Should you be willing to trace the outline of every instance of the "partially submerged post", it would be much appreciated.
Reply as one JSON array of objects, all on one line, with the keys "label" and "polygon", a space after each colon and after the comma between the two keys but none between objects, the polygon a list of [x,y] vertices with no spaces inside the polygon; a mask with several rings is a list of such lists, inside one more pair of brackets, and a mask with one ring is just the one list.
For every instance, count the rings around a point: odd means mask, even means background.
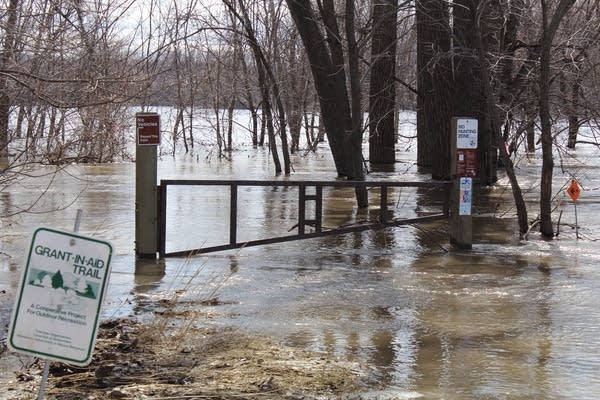
[{"label": "partially submerged post", "polygon": [[157,161],[157,147],[160,143],[160,121],[158,113],[136,113],[136,182],[135,215],[136,222],[135,233],[135,250],[136,256],[144,258],[156,258],[159,249],[158,232]]},{"label": "partially submerged post", "polygon": [[453,184],[450,202],[450,242],[457,249],[472,249],[472,217],[471,212],[473,196],[473,179],[476,175],[477,169],[477,154],[478,120],[470,118],[462,118],[454,117],[452,121],[451,148],[452,157],[451,168]]}]

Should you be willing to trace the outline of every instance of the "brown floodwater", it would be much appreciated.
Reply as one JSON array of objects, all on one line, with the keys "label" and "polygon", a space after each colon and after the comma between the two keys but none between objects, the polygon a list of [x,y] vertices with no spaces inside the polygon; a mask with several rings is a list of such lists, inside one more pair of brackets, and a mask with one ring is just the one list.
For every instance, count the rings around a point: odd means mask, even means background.
[{"label": "brown floodwater", "polygon": [[[0,216],[34,205],[29,211],[1,220],[0,301],[1,339],[5,341],[9,316],[30,234],[40,225],[70,231],[78,208],[84,210],[80,233],[110,241],[116,249],[103,317],[152,317],[148,299],[170,299],[176,290],[183,305],[215,311],[216,317],[197,319],[197,325],[230,326],[273,337],[288,345],[326,353],[361,364],[366,370],[364,398],[488,399],[597,399],[600,395],[600,247],[598,243],[600,220],[600,166],[595,149],[583,149],[563,158],[556,170],[554,188],[557,195],[555,221],[562,210],[560,234],[554,241],[542,240],[534,229],[528,241],[519,241],[510,195],[503,178],[496,187],[479,189],[475,196],[474,243],[472,251],[454,251],[449,247],[445,222],[402,227],[235,250],[161,262],[136,262],[134,255],[134,164],[72,165],[53,175],[48,167],[31,172],[46,177],[23,178],[0,192]],[[167,251],[184,250],[225,243],[228,237],[229,190],[217,187],[169,189]],[[285,233],[296,224],[297,193],[292,189],[266,187],[239,189],[239,240],[256,239]],[[195,156],[162,157],[159,163],[159,179],[275,179],[266,150],[242,150],[234,152],[230,162],[199,154]],[[375,217],[377,209],[359,213],[354,207],[351,190],[329,190],[324,205],[324,226],[333,227]],[[390,208],[396,217],[412,216],[440,208],[440,194],[423,190],[405,189],[390,193]],[[318,153],[294,156],[295,173],[289,179],[327,180],[334,177],[332,164],[325,148]],[[537,214],[539,158],[520,158],[518,173],[526,193],[531,219]],[[391,172],[371,172],[369,179],[427,180],[414,166],[414,153],[398,152],[399,161]],[[579,178],[584,189],[577,209],[580,239],[576,239],[574,208],[559,189],[569,181],[571,173]],[[1,375],[17,367],[5,359],[0,362]],[[198,302],[215,297],[219,302],[199,306]]]}]

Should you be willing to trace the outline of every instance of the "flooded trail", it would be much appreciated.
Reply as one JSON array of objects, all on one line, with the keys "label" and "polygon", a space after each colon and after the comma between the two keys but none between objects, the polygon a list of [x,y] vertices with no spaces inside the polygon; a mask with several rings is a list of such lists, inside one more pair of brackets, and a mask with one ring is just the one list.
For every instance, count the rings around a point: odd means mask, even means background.
[{"label": "flooded trail", "polygon": [[[32,213],[20,214],[2,222],[2,252],[11,256],[1,256],[0,315],[4,334],[29,234],[39,225],[70,230],[78,207],[85,211],[80,233],[94,235],[111,242],[116,250],[104,317],[130,316],[150,319],[157,300],[171,300],[175,291],[182,308],[205,309],[215,317],[194,320],[198,326],[231,327],[269,336],[290,346],[326,353],[362,365],[366,370],[364,398],[480,399],[485,398],[596,399],[600,393],[600,308],[596,307],[600,296],[600,247],[598,243],[600,200],[600,165],[592,149],[582,149],[569,161],[584,187],[578,207],[581,239],[575,238],[573,206],[566,201],[562,204],[561,233],[554,241],[543,241],[533,232],[529,241],[518,241],[509,190],[501,184],[478,190],[475,200],[474,250],[459,252],[449,249],[445,223],[409,226],[251,248],[159,262],[136,262],[134,255],[134,164],[71,166],[53,176],[53,183]],[[227,239],[228,190],[183,189],[169,193],[167,245],[176,250],[217,244]],[[240,192],[240,241],[288,231],[296,223],[296,191],[261,187]],[[231,162],[189,157],[162,159],[159,165],[160,179],[272,179],[267,153],[253,150],[236,152]],[[326,200],[324,225],[335,226],[370,217],[353,210],[352,191],[338,190]],[[393,192],[394,216],[413,215],[440,201],[431,193],[411,190]],[[5,212],[31,203],[44,186],[38,177],[1,193],[0,205]],[[296,172],[290,179],[332,179],[331,162],[324,152],[295,161]],[[426,180],[415,168],[413,154],[399,153],[400,161],[392,173],[373,172],[368,179]],[[535,211],[538,159],[522,160],[519,167],[532,215]],[[555,192],[569,179],[569,175],[556,171]],[[70,204],[65,211],[40,213]],[[11,367],[0,363],[4,375]]]}]

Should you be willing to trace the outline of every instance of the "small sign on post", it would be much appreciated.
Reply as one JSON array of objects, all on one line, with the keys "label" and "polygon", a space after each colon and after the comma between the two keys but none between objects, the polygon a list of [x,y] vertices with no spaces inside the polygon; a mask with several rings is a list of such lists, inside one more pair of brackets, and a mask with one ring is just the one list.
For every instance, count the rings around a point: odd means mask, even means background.
[{"label": "small sign on post", "polygon": [[580,187],[576,179],[572,179],[570,184],[568,188],[567,189],[567,193],[570,197],[573,202],[574,205],[575,219],[576,239],[580,238],[579,237],[577,210],[577,202],[579,198],[581,191]]},{"label": "small sign on post", "polygon": [[577,202],[579,198],[581,191],[578,183],[576,179],[572,179],[570,184],[567,190],[567,192],[573,202]]},{"label": "small sign on post", "polygon": [[472,208],[472,198],[473,182],[472,178],[468,177],[461,177],[459,181],[459,186],[460,190],[459,197],[459,216],[470,216]]},{"label": "small sign on post", "polygon": [[471,118],[456,118],[456,145],[457,149],[477,149],[478,145],[478,120]]},{"label": "small sign on post", "polygon": [[43,358],[81,366],[86,365],[90,363],[96,339],[102,302],[109,281],[112,246],[107,242],[66,232],[45,228],[40,228],[34,231],[12,316],[9,330],[8,345],[11,350]]},{"label": "small sign on post", "polygon": [[136,116],[137,145],[160,145],[161,138],[160,131],[160,122],[159,115],[155,113],[137,113]]},{"label": "small sign on post", "polygon": [[137,145],[136,150],[136,185],[135,208],[135,250],[136,256],[144,258],[155,258],[159,251],[158,228],[158,211],[157,172],[157,148],[160,143],[160,117],[157,113],[141,112],[136,114]]}]

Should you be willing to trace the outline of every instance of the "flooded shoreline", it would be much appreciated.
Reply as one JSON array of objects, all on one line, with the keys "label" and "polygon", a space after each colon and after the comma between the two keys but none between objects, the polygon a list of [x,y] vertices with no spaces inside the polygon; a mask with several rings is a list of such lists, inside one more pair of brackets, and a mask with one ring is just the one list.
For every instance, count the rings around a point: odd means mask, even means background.
[{"label": "flooded shoreline", "polygon": [[[578,207],[581,239],[575,238],[573,204],[563,202],[560,235],[553,241],[544,241],[532,231],[530,241],[519,241],[509,191],[502,181],[494,187],[479,189],[475,202],[474,247],[469,253],[450,250],[444,223],[401,227],[148,263],[136,262],[133,252],[133,163],[73,166],[55,177],[37,211],[74,203],[61,212],[17,215],[11,222],[3,222],[2,252],[11,256],[0,256],[1,282],[0,321],[6,326],[27,240],[33,227],[44,225],[66,230],[72,229],[76,207],[84,210],[81,232],[110,241],[116,250],[103,318],[131,318],[151,321],[159,303],[177,300],[178,308],[204,314],[191,322],[199,326],[223,329],[230,328],[265,336],[290,347],[317,352],[362,365],[369,373],[364,390],[366,398],[441,398],[448,399],[503,398],[594,399],[600,391],[600,351],[597,300],[600,294],[600,249],[596,236],[600,223],[595,216],[600,208],[598,162],[593,151],[582,150],[577,156],[583,191]],[[173,228],[181,229],[181,246],[200,246],[228,233],[219,213],[227,213],[222,193],[208,191],[196,193],[174,193]],[[270,179],[268,154],[252,150],[236,153],[232,162],[207,161],[201,158],[164,158],[159,165],[160,178],[235,179]],[[294,194],[265,190],[242,192],[242,203],[247,209],[241,216],[242,236],[289,229],[296,214]],[[331,179],[330,160],[321,153],[296,161],[298,171],[291,179]],[[351,195],[342,191],[326,207],[330,225],[355,219]],[[2,205],[6,209],[30,202],[43,185],[33,180],[2,194]],[[396,192],[392,197],[395,214],[412,213],[431,202],[427,193]],[[535,215],[537,159],[520,165],[530,212]],[[422,179],[410,157],[389,174],[372,173],[390,179]],[[556,173],[556,191],[570,177]],[[4,376],[12,374],[4,364]]]}]

